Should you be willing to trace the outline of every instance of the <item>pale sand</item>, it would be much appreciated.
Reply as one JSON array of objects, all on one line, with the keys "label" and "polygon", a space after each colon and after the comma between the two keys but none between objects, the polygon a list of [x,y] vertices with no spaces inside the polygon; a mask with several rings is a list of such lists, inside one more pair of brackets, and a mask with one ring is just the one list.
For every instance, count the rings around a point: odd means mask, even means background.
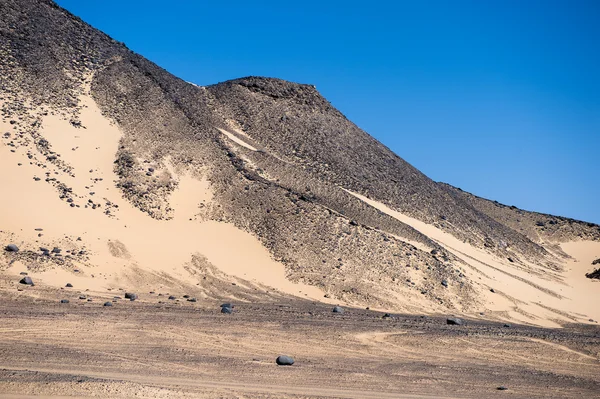
[{"label": "pale sand", "polygon": [[[167,221],[154,220],[124,199],[114,183],[117,177],[113,171],[113,163],[122,133],[102,115],[97,106],[89,96],[83,96],[81,100],[85,106],[79,118],[85,128],[76,128],[58,115],[49,115],[44,119],[41,133],[52,144],[52,150],[61,155],[60,159],[72,166],[74,177],[60,171],[47,161],[30,144],[31,152],[47,165],[46,170],[29,164],[26,147],[21,147],[13,154],[7,145],[0,145],[0,184],[10,195],[0,195],[0,209],[9,210],[2,214],[2,231],[16,234],[10,239],[25,249],[37,250],[40,245],[52,248],[81,237],[83,242],[75,242],[78,246],[85,245],[91,253],[90,266],[78,265],[83,273],[77,275],[59,268],[41,273],[29,273],[38,283],[61,287],[68,281],[80,288],[99,291],[125,283],[132,289],[144,286],[144,280],[136,277],[138,269],[156,275],[166,275],[193,286],[198,282],[183,266],[196,254],[203,254],[211,264],[232,277],[232,281],[244,280],[304,298],[323,299],[323,292],[316,287],[293,283],[286,278],[284,265],[275,261],[258,239],[230,224],[212,221],[202,222],[194,220],[194,215],[200,211],[200,204],[208,204],[213,196],[207,180],[200,180],[185,172],[178,176],[179,186],[170,199],[176,217]],[[75,203],[81,208],[72,208],[60,198],[56,188],[44,181],[46,172],[73,189]],[[102,209],[83,208],[89,199],[104,206],[104,198],[118,205],[111,218],[104,215]],[[25,265],[15,264],[8,270],[17,274],[25,269]],[[1,124],[1,131],[12,131],[12,125]],[[35,228],[43,228],[43,237],[38,238]],[[119,247],[116,257],[110,247]],[[33,181],[34,176],[41,177],[41,181]],[[104,178],[94,183],[91,178]]]},{"label": "pale sand", "polygon": [[[481,249],[476,248],[433,226],[394,210],[383,204],[356,193],[345,190],[366,203],[414,228],[432,239],[472,267],[465,269],[465,274],[475,282],[484,306],[486,317],[494,317],[545,326],[558,326],[560,322],[568,322],[572,321],[587,322],[590,318],[600,320],[600,309],[597,305],[600,301],[600,283],[586,278],[584,273],[591,271],[591,260],[600,257],[600,242],[579,242],[563,244],[562,249],[575,259],[565,264],[565,273],[547,273],[538,266],[525,264],[531,272],[519,269],[517,265]],[[497,293],[489,292],[492,287]],[[553,295],[545,290],[557,294]]]},{"label": "pale sand", "polygon": [[244,147],[253,151],[257,151],[257,149],[249,144],[245,142],[233,134],[229,132],[226,130],[220,128],[216,128],[231,140],[240,145]]}]

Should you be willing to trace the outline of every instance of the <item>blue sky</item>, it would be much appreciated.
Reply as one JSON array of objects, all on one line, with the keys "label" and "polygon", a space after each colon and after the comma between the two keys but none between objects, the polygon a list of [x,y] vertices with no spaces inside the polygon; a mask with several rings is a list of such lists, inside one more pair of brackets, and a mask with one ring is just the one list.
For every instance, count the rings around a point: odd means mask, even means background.
[{"label": "blue sky", "polygon": [[571,0],[401,1],[245,1],[57,0],[60,5],[181,78],[202,85],[249,75],[270,76],[313,85],[350,119],[437,182],[444,181],[480,196],[526,209],[600,223],[600,22],[600,1]]}]

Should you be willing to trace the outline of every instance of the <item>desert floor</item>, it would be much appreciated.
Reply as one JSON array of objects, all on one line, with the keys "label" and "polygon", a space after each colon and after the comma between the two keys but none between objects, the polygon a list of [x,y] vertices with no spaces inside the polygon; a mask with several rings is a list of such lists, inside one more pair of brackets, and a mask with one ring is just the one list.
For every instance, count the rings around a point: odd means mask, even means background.
[{"label": "desert floor", "polygon": [[[59,294],[71,299],[69,304],[60,304],[57,299],[3,294],[0,303],[0,397],[19,398],[38,396],[90,397],[299,398],[488,398],[500,397],[523,398],[597,398],[600,393],[600,327],[592,325],[574,325],[553,329],[469,320],[465,326],[446,325],[446,316],[385,315],[369,310],[347,308],[344,314],[334,314],[330,305],[295,299],[283,300],[279,303],[236,303],[233,315],[220,314],[219,302],[168,301],[157,294],[140,293],[140,300],[132,302],[117,298],[113,307],[103,307],[104,299],[79,300],[76,292]],[[291,355],[297,362],[292,366],[277,366],[274,359],[281,354]]]}]

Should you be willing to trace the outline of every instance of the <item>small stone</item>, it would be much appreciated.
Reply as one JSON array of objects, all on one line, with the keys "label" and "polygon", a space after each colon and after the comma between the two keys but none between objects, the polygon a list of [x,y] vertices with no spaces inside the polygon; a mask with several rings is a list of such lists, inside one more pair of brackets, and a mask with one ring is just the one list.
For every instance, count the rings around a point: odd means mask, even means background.
[{"label": "small stone", "polygon": [[447,324],[450,325],[464,325],[464,321],[462,319],[458,318],[447,318]]},{"label": "small stone", "polygon": [[226,314],[231,314],[233,313],[233,309],[230,307],[222,307],[221,309],[221,313]]},{"label": "small stone", "polygon": [[8,252],[18,252],[19,250],[19,248],[14,244],[10,244],[6,246],[5,249]]},{"label": "small stone", "polygon": [[113,306],[112,302],[106,302],[102,305],[106,307],[111,307]]},{"label": "small stone", "polygon": [[344,313],[344,309],[343,308],[339,306],[335,306],[332,311],[333,313],[337,313],[342,314]]},{"label": "small stone", "polygon": [[277,365],[284,366],[290,366],[294,364],[294,359],[288,356],[283,355],[278,357],[277,356],[276,363]]},{"label": "small stone", "polygon": [[70,288],[74,287],[73,286],[71,283],[67,283],[65,286],[65,287]]},{"label": "small stone", "polygon": [[124,296],[126,300],[127,299],[130,299],[130,301],[136,301],[134,300],[138,299],[138,295],[134,293],[130,293],[126,292]]},{"label": "small stone", "polygon": [[65,304],[69,303],[69,300],[67,299],[62,299],[60,302],[60,303]]},{"label": "small stone", "polygon": [[32,277],[26,276],[20,280],[20,284],[29,285],[33,286],[34,284],[31,278]]},{"label": "small stone", "polygon": [[508,390],[508,388],[504,386],[500,386],[496,388],[498,389],[497,390],[503,391]]}]

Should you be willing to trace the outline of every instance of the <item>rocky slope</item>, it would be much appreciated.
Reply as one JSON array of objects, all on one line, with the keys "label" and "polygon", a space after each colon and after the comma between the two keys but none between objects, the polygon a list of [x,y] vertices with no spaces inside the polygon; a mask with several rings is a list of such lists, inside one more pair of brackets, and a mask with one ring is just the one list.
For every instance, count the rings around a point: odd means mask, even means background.
[{"label": "rocky slope", "polygon": [[[210,200],[196,204],[190,222],[206,226],[210,222],[224,223],[255,237],[284,268],[287,279],[317,288],[327,297],[355,305],[421,311],[476,311],[487,307],[490,276],[478,268],[491,262],[473,263],[470,259],[484,253],[497,261],[504,274],[526,281],[519,273],[548,274],[551,284],[561,281],[566,255],[556,244],[577,239],[600,240],[600,226],[503,207],[431,180],[348,120],[311,86],[252,76],[202,88],[183,81],[90,26],[48,0],[4,0],[0,5],[0,93],[4,154],[14,150],[14,165],[31,164],[44,178],[64,207],[93,211],[101,208],[104,217],[132,226],[137,215],[127,219],[122,201],[165,226],[174,226],[178,210],[173,200],[185,175],[209,184]],[[106,156],[111,158],[101,166],[111,171],[91,182],[121,195],[98,203],[81,176],[89,172],[68,161],[69,155],[57,150],[61,137],[50,137],[47,119],[58,115],[74,129],[91,132],[95,126],[84,115],[95,106],[121,135]],[[49,267],[76,267],[78,261],[94,264],[93,257],[39,263],[37,246],[54,243],[23,239],[23,252],[3,254],[6,267],[17,261]],[[118,250],[117,256],[144,270],[145,263]],[[18,234],[14,226],[3,232],[5,241]],[[187,247],[188,263],[202,250]],[[452,239],[469,247],[475,255],[450,243]],[[194,284],[202,287],[206,280],[193,273]],[[529,281],[528,285],[543,292],[552,291]],[[420,223],[433,227],[437,235],[428,234]],[[93,134],[108,135],[108,129]],[[516,294],[505,297],[517,301]],[[179,230],[182,237],[189,231]]]}]

